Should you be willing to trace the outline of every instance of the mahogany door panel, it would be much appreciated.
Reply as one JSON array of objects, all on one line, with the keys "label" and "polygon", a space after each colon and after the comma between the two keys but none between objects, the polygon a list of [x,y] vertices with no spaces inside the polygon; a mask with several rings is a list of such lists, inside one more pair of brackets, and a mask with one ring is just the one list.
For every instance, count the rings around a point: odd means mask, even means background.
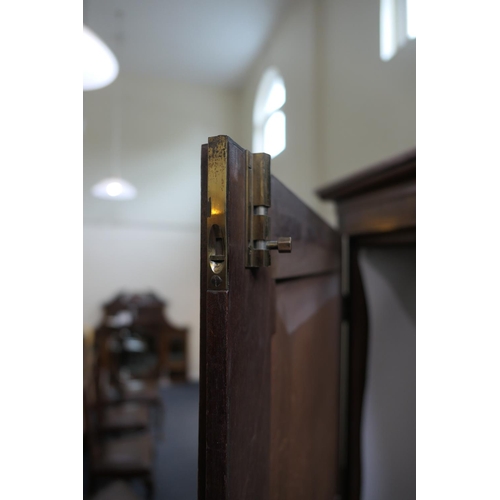
[{"label": "mahogany door panel", "polygon": [[270,454],[271,460],[271,500],[333,499],[338,485],[337,472],[338,468],[339,390],[339,331],[336,327],[340,315],[339,284],[338,275],[327,274],[301,279],[278,282],[276,286],[276,324],[271,347],[271,440]]},{"label": "mahogany door panel", "polygon": [[[332,499],[337,490],[338,449],[340,306],[340,236],[275,178],[261,182],[269,173],[269,156],[253,155],[225,136],[212,137],[202,149],[201,224],[200,409],[198,494],[199,500],[321,500]],[[287,247],[278,237],[292,237],[292,253],[272,252],[270,267],[266,249]],[[271,230],[266,230],[270,218]]]},{"label": "mahogany door panel", "polygon": [[273,254],[272,259],[273,277],[279,279],[296,277],[328,272],[340,272],[340,236],[307,206],[301,200],[276,178],[271,176],[271,198],[272,202],[269,212],[271,219],[271,239],[276,239],[280,236],[291,236],[293,249],[290,254]]}]

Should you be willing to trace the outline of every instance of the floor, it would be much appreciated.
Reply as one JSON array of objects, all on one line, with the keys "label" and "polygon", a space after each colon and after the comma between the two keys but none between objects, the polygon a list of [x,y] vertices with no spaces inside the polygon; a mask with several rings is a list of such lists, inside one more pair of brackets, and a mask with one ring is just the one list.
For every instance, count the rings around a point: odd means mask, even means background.
[{"label": "floor", "polygon": [[[184,384],[172,384],[161,389],[165,406],[164,441],[156,441],[155,486],[155,493],[154,500],[197,500],[197,494],[198,407],[199,388],[198,384],[188,383]],[[140,496],[144,498],[144,491],[140,483],[132,483],[132,487]],[[84,493],[87,488],[87,481],[84,477]],[[83,463],[86,463],[86,456]]]},{"label": "floor", "polygon": [[162,389],[166,411],[165,418],[165,433],[164,442],[158,442],[155,472],[156,491],[155,500],[197,500],[197,464],[198,442],[198,409],[199,385],[191,384],[175,384]]}]

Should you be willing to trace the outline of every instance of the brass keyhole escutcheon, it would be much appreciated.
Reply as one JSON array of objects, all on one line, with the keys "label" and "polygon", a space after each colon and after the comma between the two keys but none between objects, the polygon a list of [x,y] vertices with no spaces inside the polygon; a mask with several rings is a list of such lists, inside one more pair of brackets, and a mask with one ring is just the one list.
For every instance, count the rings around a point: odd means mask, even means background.
[{"label": "brass keyhole escutcheon", "polygon": [[224,240],[223,236],[222,231],[219,225],[215,224],[211,226],[209,237],[208,246],[210,265],[213,273],[218,274],[223,270],[225,263],[225,255]]}]

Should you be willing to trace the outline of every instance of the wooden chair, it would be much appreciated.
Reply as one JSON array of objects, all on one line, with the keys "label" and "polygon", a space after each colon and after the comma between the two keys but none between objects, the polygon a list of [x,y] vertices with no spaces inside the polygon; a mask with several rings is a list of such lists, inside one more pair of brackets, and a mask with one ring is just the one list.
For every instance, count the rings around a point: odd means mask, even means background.
[{"label": "wooden chair", "polygon": [[140,405],[132,403],[125,403],[120,405],[104,407],[98,404],[99,410],[98,425],[99,431],[103,433],[146,430],[149,425],[149,409],[144,405]]},{"label": "wooden chair", "polygon": [[144,405],[129,403],[118,404],[111,406],[103,404],[101,400],[100,394],[98,369],[99,365],[99,354],[95,355],[93,349],[84,344],[84,386],[87,392],[89,401],[96,411],[97,419],[97,428],[99,433],[133,431],[146,430],[150,424],[149,409]]},{"label": "wooden chair", "polygon": [[116,481],[101,490],[95,495],[90,500],[140,500],[140,498],[125,482],[121,481]]},{"label": "wooden chair", "polygon": [[120,379],[116,361],[110,348],[110,343],[113,338],[109,335],[101,335],[97,344],[96,383],[96,389],[99,396],[100,403],[106,407],[113,407],[114,405],[133,404],[141,404],[153,409],[156,419],[156,427],[160,436],[163,434],[163,423],[164,411],[163,402],[159,388],[159,383],[158,379],[136,379],[124,380]]},{"label": "wooden chair", "polygon": [[153,477],[153,461],[154,457],[153,442],[149,433],[143,433],[119,438],[102,440],[98,434],[97,421],[97,415],[93,411],[85,388],[84,387],[83,400],[84,414],[87,442],[90,458],[89,477],[91,491],[95,490],[97,481],[102,478],[115,479],[130,479],[137,478],[143,480],[146,487],[148,498],[152,498],[154,486]]}]

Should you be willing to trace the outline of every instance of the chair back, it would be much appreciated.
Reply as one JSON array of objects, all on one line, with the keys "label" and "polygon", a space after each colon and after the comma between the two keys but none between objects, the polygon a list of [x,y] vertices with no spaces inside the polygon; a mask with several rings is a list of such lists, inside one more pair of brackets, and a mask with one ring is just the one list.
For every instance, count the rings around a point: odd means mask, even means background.
[{"label": "chair back", "polygon": [[98,361],[95,351],[94,337],[90,337],[84,336],[83,351],[83,404],[84,432],[86,440],[90,453],[90,459],[92,463],[101,453],[101,449],[99,443],[98,429],[101,416],[101,406],[99,403],[98,392],[96,389],[96,368]]}]

